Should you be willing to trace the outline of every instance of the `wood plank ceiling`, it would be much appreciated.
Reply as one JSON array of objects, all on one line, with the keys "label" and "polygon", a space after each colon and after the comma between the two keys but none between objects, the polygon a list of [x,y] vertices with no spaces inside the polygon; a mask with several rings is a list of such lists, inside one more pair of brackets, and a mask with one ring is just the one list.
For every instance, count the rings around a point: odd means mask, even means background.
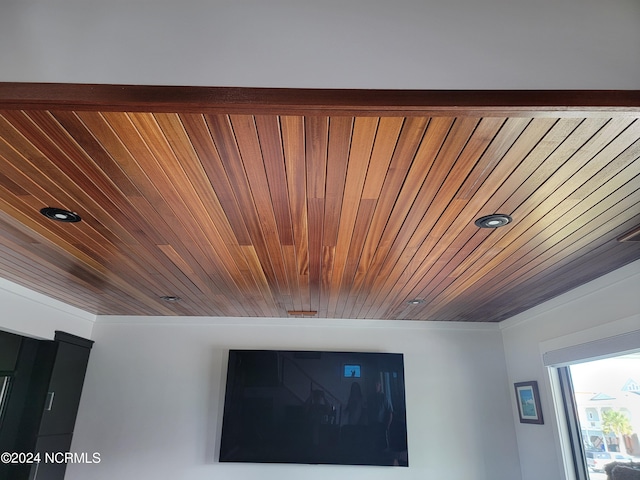
[{"label": "wood plank ceiling", "polygon": [[[318,317],[498,322],[640,257],[640,242],[618,242],[617,238],[640,225],[640,105],[638,93],[534,92],[362,92],[1,84],[0,97],[0,276],[89,312],[104,315],[142,315],[287,317],[289,312],[317,312]],[[56,223],[38,213],[44,207],[60,207],[80,214],[80,223]],[[514,222],[499,229],[479,229],[473,220],[491,213],[509,214]],[[181,300],[167,303],[161,296],[177,296]]]}]

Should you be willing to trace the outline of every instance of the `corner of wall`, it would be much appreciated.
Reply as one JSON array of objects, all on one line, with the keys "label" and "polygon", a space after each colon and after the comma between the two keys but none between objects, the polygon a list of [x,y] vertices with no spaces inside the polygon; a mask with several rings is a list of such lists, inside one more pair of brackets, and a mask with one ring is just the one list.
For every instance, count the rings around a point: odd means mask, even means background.
[{"label": "corner of wall", "polygon": [[96,318],[94,314],[81,310],[4,279],[0,279],[0,300],[5,308],[0,321],[0,328],[13,333],[44,339],[52,339],[56,330],[61,330],[85,338],[91,339]]}]

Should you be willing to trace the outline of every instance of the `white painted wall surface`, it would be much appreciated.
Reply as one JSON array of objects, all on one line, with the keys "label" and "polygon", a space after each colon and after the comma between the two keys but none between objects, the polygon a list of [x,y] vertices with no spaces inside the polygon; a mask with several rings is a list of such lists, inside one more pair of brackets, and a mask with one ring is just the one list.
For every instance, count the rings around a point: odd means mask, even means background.
[{"label": "white painted wall surface", "polygon": [[522,469],[522,480],[565,480],[565,472],[561,455],[560,438],[555,415],[549,373],[543,364],[542,355],[546,352],[640,330],[640,261],[637,261],[501,323],[510,386],[516,382],[538,380],[545,425],[520,424],[515,407],[515,394],[511,392],[514,417]]},{"label": "white painted wall surface", "polygon": [[0,5],[0,81],[276,87],[428,89],[640,89],[640,3],[636,0],[395,0],[109,0],[1,0]]},{"label": "white painted wall surface", "polygon": [[[314,320],[146,318],[100,317],[94,329],[95,344],[88,369],[72,450],[76,452],[100,452],[101,464],[68,466],[67,480],[101,480],[124,479],[149,480],[273,479],[278,480],[375,479],[520,480],[520,474],[501,335],[496,325],[458,324],[421,324],[414,322],[356,321]],[[270,348],[375,351],[404,353],[407,401],[409,468],[319,465],[231,464],[217,462],[228,348]]]},{"label": "white painted wall surface", "polygon": [[95,317],[96,316],[62,303],[4,279],[0,279],[0,303],[2,307],[0,314],[0,329],[2,330],[42,339],[53,339],[56,329],[85,338],[91,338]]}]

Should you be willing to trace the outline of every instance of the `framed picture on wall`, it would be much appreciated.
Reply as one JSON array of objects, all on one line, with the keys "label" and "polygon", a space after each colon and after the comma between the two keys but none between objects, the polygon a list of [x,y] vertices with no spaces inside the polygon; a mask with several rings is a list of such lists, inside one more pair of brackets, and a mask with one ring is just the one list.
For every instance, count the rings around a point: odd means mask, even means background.
[{"label": "framed picture on wall", "polygon": [[526,382],[514,383],[520,421],[522,423],[543,424],[543,418],[540,404],[540,400],[538,388],[536,381],[530,381]]}]

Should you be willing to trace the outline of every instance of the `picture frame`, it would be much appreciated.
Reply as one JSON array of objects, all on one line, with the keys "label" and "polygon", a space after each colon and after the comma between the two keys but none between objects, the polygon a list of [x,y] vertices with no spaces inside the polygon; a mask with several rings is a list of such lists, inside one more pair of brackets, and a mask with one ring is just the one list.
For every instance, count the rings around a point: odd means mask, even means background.
[{"label": "picture frame", "polygon": [[543,417],[540,403],[540,399],[537,381],[528,381],[526,382],[519,382],[514,384],[519,415],[520,423],[539,424],[543,424]]}]

